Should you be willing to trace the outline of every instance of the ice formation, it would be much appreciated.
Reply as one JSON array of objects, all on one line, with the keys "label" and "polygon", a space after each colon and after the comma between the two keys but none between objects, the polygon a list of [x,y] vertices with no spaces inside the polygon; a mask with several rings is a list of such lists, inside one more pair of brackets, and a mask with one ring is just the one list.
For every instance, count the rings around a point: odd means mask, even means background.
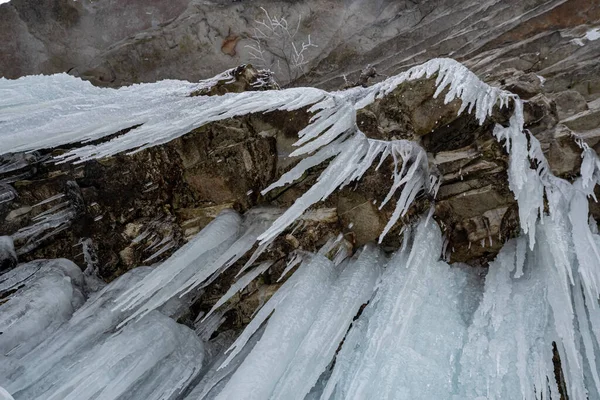
[{"label": "ice formation", "polygon": [[[124,322],[144,315],[152,310],[161,306],[178,294],[183,295],[210,282],[221,273],[236,262],[252,248],[258,237],[272,222],[279,213],[277,209],[253,209],[245,215],[244,221],[234,210],[225,210],[193,239],[174,254],[162,265],[137,284],[124,293],[117,301],[117,308],[125,310],[134,310],[133,314]],[[248,267],[260,253],[258,253],[247,263]]]},{"label": "ice formation", "polygon": [[0,276],[0,293],[8,293],[14,291],[0,307],[0,354],[5,354],[20,350],[19,346],[23,345],[23,337],[29,336],[35,339],[37,343],[42,342],[43,336],[56,330],[61,324],[69,319],[73,313],[84,301],[82,292],[83,276],[80,268],[69,260],[37,261],[32,263],[24,264]]},{"label": "ice formation", "polygon": [[[300,131],[293,156],[311,155],[265,191],[293,181],[309,168],[334,157],[316,184],[259,237],[263,245],[279,234],[313,204],[328,197],[334,190],[360,178],[378,158],[380,165],[388,155],[395,161],[392,187],[382,206],[399,190],[400,194],[394,213],[380,239],[407,210],[419,191],[437,193],[438,177],[430,176],[426,154],[416,143],[400,140],[387,142],[367,138],[356,126],[356,111],[388,93],[403,82],[437,74],[437,96],[447,89],[445,102],[458,98],[463,100],[461,110],[475,111],[477,119],[482,122],[498,102],[502,108],[514,96],[485,84],[465,67],[452,59],[434,59],[374,86],[330,93],[315,88],[295,88],[275,91],[232,93],[221,96],[188,96],[194,89],[208,87],[221,79],[221,75],[199,84],[176,81],[166,81],[150,84],[141,84],[119,89],[102,89],[65,74],[48,77],[31,76],[12,81],[0,78],[0,93],[6,100],[0,102],[3,144],[0,153],[32,150],[100,139],[126,129],[130,131],[102,143],[74,149],[59,157],[61,161],[84,160],[109,156],[122,152],[132,152],[168,142],[204,124],[250,113],[298,109],[310,106],[309,111],[315,113],[309,125]],[[45,138],[32,143],[30,135],[40,129],[46,132]],[[36,107],[42,98],[46,107]],[[519,126],[511,124],[515,131]]]},{"label": "ice formation", "polygon": [[[5,357],[0,356],[0,383],[17,399],[71,399],[75,400],[124,398],[131,399],[173,399],[187,386],[200,370],[203,357],[203,344],[189,328],[179,325],[166,315],[158,311],[153,311],[140,320],[117,332],[114,327],[126,317],[126,313],[113,311],[115,298],[129,287],[147,276],[152,270],[147,267],[139,267],[121,277],[94,295],[70,317],[53,319],[57,327],[43,323],[49,318],[43,319],[37,315],[60,314],[72,312],[72,308],[64,304],[49,311],[30,309],[21,314],[22,320],[26,320],[30,329],[20,331],[19,345],[6,353],[5,345],[2,349]],[[49,300],[44,295],[52,297],[53,285],[43,281],[48,279],[46,271],[51,268],[57,271],[79,269],[73,264],[65,260],[42,263],[41,267],[34,264],[23,264],[16,269],[3,289],[24,279],[33,279],[32,285],[37,283],[44,292],[37,294],[41,300]],[[0,315],[14,315],[6,303],[0,306]],[[19,301],[22,296],[17,292],[8,299],[24,306],[27,302]]]},{"label": "ice formation", "polygon": [[[600,180],[600,158],[582,141],[581,176],[571,183],[553,176],[536,139],[524,130],[522,104],[516,95],[486,85],[464,67],[453,60],[435,59],[373,86],[331,93],[306,88],[224,95],[220,97],[188,96],[199,84],[171,81],[113,89],[100,89],[66,75],[0,80],[0,116],[3,153],[99,139],[125,129],[133,129],[107,141],[70,150],[61,161],[83,160],[134,151],[167,142],[203,124],[233,116],[278,109],[293,110],[308,106],[314,114],[309,125],[300,132],[295,154],[305,158],[264,191],[296,181],[309,168],[330,160],[317,182],[287,210],[256,209],[242,215],[226,210],[158,268],[138,267],[85,300],[81,290],[82,274],[64,261],[26,263],[0,276],[0,294],[9,299],[0,305],[0,386],[19,399],[198,399],[557,399],[566,392],[572,400],[600,400],[600,243],[596,221],[588,219],[588,198]],[[398,193],[396,208],[381,237],[405,213],[419,192],[435,193],[440,181],[429,173],[427,155],[417,144],[406,141],[379,141],[367,138],[356,126],[356,112],[406,81],[436,75],[436,96],[445,93],[445,102],[462,99],[461,111],[473,112],[481,123],[498,107],[511,105],[514,110],[507,127],[496,126],[493,133],[509,152],[508,182],[518,202],[522,236],[506,243],[482,280],[474,268],[441,262],[445,242],[431,213],[403,231],[403,246],[389,257],[370,244],[351,258],[331,240],[316,254],[295,254],[282,276],[297,268],[239,335],[223,332],[215,337],[230,298],[271,267],[271,261],[255,263],[276,236],[300,218],[313,204],[360,177],[375,163],[392,156],[395,168],[389,192],[381,206]],[[258,248],[238,273],[238,279],[209,312],[197,320],[196,333],[170,319],[203,288],[252,249],[258,240]],[[34,127],[48,134],[34,145],[30,139]],[[165,240],[154,243],[156,250],[169,243]],[[29,302],[42,300],[39,306],[29,307]],[[52,208],[43,217],[61,212]],[[47,107],[38,107],[41,98]]]}]

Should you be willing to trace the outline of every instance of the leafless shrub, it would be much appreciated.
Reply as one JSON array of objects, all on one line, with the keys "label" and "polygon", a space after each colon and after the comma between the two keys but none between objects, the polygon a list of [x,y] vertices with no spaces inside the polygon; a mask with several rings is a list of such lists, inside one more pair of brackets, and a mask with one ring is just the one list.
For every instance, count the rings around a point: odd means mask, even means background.
[{"label": "leafless shrub", "polygon": [[283,17],[271,16],[265,8],[261,7],[265,17],[261,20],[255,20],[252,39],[254,43],[247,46],[251,60],[257,67],[274,71],[280,81],[284,83],[288,83],[298,78],[305,73],[305,68],[309,61],[307,56],[310,49],[319,47],[312,42],[310,34],[302,40],[298,37],[301,23],[300,15],[296,24],[292,25]]}]

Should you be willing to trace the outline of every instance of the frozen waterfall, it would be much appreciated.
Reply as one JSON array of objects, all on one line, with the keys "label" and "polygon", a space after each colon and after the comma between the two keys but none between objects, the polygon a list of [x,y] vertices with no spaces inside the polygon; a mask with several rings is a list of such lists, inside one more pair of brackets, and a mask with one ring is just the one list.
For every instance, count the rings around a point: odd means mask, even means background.
[{"label": "frozen waterfall", "polygon": [[[25,77],[15,81],[0,80],[0,154],[97,140],[130,127],[130,132],[99,143],[76,148],[58,158],[58,162],[83,161],[141,149],[167,142],[203,124],[248,113],[309,107],[314,114],[309,125],[300,132],[295,153],[306,157],[264,191],[296,181],[309,168],[330,160],[317,181],[287,210],[256,208],[241,215],[231,209],[223,211],[195,237],[159,266],[135,268],[99,290],[89,289],[79,268],[68,260],[41,260],[21,264],[0,276],[0,398],[6,391],[17,400],[276,399],[449,399],[560,399],[561,392],[576,400],[600,400],[600,238],[595,221],[589,219],[587,199],[600,179],[600,158],[582,142],[582,175],[571,183],[553,176],[534,136],[524,134],[522,104],[518,96],[487,85],[454,60],[435,59],[371,87],[330,93],[310,88],[192,97],[188,93],[215,80],[195,84],[175,81],[136,85],[121,89],[101,89],[66,75]],[[518,202],[522,236],[508,241],[486,272],[464,265],[451,265],[441,260],[444,239],[432,215],[425,215],[403,231],[403,246],[391,255],[370,243],[351,256],[335,247],[340,244],[332,239],[320,252],[288,258],[286,272],[295,271],[257,311],[242,333],[214,335],[228,300],[268,270],[275,261],[258,259],[267,247],[311,207],[341,187],[361,178],[373,164],[391,156],[395,168],[384,204],[396,196],[396,208],[381,237],[406,213],[419,192],[435,195],[440,179],[429,171],[426,153],[418,144],[404,140],[386,142],[368,138],[356,126],[356,111],[406,81],[436,75],[437,96],[444,93],[446,102],[462,99],[461,112],[473,112],[480,123],[497,107],[514,107],[508,126],[496,126],[493,133],[510,155],[509,184]],[[198,323],[201,338],[189,327],[175,321],[192,297],[249,254],[250,258],[239,266],[234,285]],[[0,238],[6,254],[13,254],[12,241]],[[39,141],[30,140],[35,131],[45,133]]]}]

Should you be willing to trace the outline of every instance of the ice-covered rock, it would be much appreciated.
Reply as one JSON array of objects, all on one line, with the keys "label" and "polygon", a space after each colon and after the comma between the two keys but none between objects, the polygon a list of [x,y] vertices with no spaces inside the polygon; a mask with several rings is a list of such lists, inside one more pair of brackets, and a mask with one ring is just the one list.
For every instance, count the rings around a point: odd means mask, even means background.
[{"label": "ice-covered rock", "polygon": [[[0,109],[9,131],[7,150],[63,145],[80,140],[102,139],[119,129],[134,128],[114,138],[70,150],[62,160],[91,159],[149,148],[175,139],[204,124],[249,113],[307,109],[315,115],[299,133],[295,154],[305,157],[262,194],[300,179],[310,169],[328,161],[328,165],[286,211],[255,207],[243,216],[226,209],[189,242],[154,270],[139,268],[99,292],[71,317],[83,299],[68,292],[75,273],[62,265],[49,271],[31,262],[0,277],[0,290],[8,292],[27,279],[0,309],[18,322],[6,339],[3,385],[19,398],[172,398],[190,384],[190,395],[221,399],[355,398],[442,399],[558,398],[566,393],[573,399],[600,398],[598,365],[600,340],[600,243],[595,222],[589,216],[587,199],[600,181],[600,159],[584,139],[575,141],[582,153],[581,176],[570,181],[554,176],[541,142],[526,126],[526,105],[516,95],[485,83],[462,65],[449,59],[434,59],[367,88],[361,87],[330,93],[308,87],[277,91],[189,97],[189,83],[165,82],[105,91],[62,76],[0,83],[21,102]],[[240,262],[238,275],[247,270],[286,228],[303,224],[302,215],[315,204],[362,177],[373,164],[391,157],[391,186],[381,200],[382,207],[397,193],[397,201],[380,241],[421,194],[433,201],[441,180],[423,146],[407,139],[380,140],[368,137],[357,125],[357,111],[396,91],[402,84],[423,79],[435,80],[434,98],[441,95],[459,116],[466,110],[479,126],[486,125],[508,156],[508,185],[516,201],[519,237],[504,244],[481,286],[474,271],[439,260],[449,252],[432,208],[417,223],[405,223],[401,248],[388,259],[370,245],[349,261],[344,251],[333,251],[342,236],[326,242],[321,251],[292,258],[281,277],[300,266],[259,310],[223,355],[213,356],[194,390],[192,381],[201,368],[202,346],[193,332],[166,318],[186,306],[187,296],[210,284],[235,263]],[[241,276],[214,306],[219,307],[271,266],[270,260]],[[223,322],[227,309],[215,310],[197,329],[204,340],[211,340]],[[47,288],[58,287],[66,294],[56,300],[58,312],[50,307],[27,310],[30,299],[48,295]],[[66,113],[54,119],[47,108],[30,112],[40,95],[47,95]],[[30,144],[29,133],[42,122],[49,133],[41,144]],[[153,238],[151,259],[172,243],[171,235]],[[469,148],[436,156],[451,163],[469,157]],[[464,167],[466,173],[488,168],[484,159]],[[111,118],[99,127],[90,115],[98,112]],[[31,326],[34,334],[19,343],[18,334]],[[488,220],[482,246],[492,242]],[[242,266],[241,261],[258,240],[258,248]],[[491,118],[499,109],[508,114],[502,122]],[[42,218],[62,210],[61,204],[42,213]],[[81,111],[84,99],[90,109]],[[496,204],[498,214],[507,210]]]}]

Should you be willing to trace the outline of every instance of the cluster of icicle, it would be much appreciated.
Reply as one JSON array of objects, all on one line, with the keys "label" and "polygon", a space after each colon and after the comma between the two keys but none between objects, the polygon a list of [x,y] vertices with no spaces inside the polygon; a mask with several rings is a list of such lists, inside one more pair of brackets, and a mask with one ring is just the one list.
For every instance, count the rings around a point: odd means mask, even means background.
[{"label": "cluster of icicle", "polygon": [[[287,265],[297,270],[255,314],[252,321],[239,336],[229,331],[214,335],[224,318],[219,308],[271,266],[272,262],[260,262],[240,277],[210,311],[196,322],[198,335],[169,318],[190,303],[175,293],[217,275],[250,246],[257,234],[277,216],[272,210],[256,210],[243,218],[232,211],[224,211],[190,243],[157,268],[138,267],[86,299],[80,269],[65,260],[21,264],[0,281],[0,293],[21,286],[0,309],[0,324],[5,331],[0,337],[0,384],[18,399],[286,399],[513,399],[560,399],[553,360],[553,343],[558,350],[570,399],[600,399],[598,374],[600,306],[584,287],[584,260],[593,260],[600,238],[586,223],[576,224],[581,205],[575,201],[570,209],[537,223],[535,247],[530,250],[525,236],[507,242],[483,280],[480,270],[464,265],[450,265],[440,259],[442,235],[434,219],[425,217],[405,233],[402,248],[389,257],[370,244],[351,257],[330,241],[320,252],[292,258]],[[134,308],[141,289],[151,290],[149,300]]]},{"label": "cluster of icicle", "polygon": [[[333,93],[303,88],[264,93],[242,93],[209,98],[190,98],[183,95],[193,87],[186,83],[141,85],[119,90],[98,89],[77,81],[90,109],[77,110],[78,103],[57,95],[48,98],[64,115],[44,122],[41,110],[29,108],[33,119],[50,132],[43,145],[50,147],[81,140],[93,140],[130,126],[143,125],[110,141],[73,150],[63,160],[86,159],[137,150],[171,140],[204,123],[251,112],[297,109],[309,105],[315,114],[309,126],[302,130],[295,155],[307,156],[267,190],[292,182],[310,167],[331,160],[316,184],[283,213],[257,208],[243,217],[227,210],[165,262],[105,297],[127,274],[75,310],[83,301],[76,292],[58,307],[41,309],[31,318],[17,308],[33,284],[17,290],[0,309],[12,304],[1,327],[9,335],[0,335],[0,346],[7,355],[0,367],[0,384],[19,399],[146,399],[454,399],[559,399],[564,392],[572,399],[600,399],[600,239],[595,221],[588,219],[588,199],[600,178],[600,159],[583,143],[581,177],[571,183],[552,176],[536,138],[523,132],[522,105],[518,97],[485,84],[458,62],[436,59],[372,87]],[[292,257],[285,273],[298,269],[256,313],[253,320],[237,338],[225,333],[212,337],[224,315],[217,308],[267,270],[273,262],[256,263],[257,257],[281,231],[298,219],[313,204],[362,175],[377,160],[391,155],[397,165],[388,199],[400,189],[397,207],[384,235],[422,190],[435,192],[438,182],[430,176],[424,151],[415,144],[403,141],[383,142],[368,139],[356,126],[355,112],[404,81],[437,74],[437,96],[446,91],[446,102],[457,99],[482,122],[496,106],[515,105],[508,127],[497,126],[493,132],[510,153],[509,183],[518,201],[523,236],[506,243],[482,281],[475,268],[441,262],[442,240],[440,231],[430,214],[404,233],[402,248],[388,257],[371,245],[351,257],[330,241],[320,253]],[[239,260],[258,240],[259,248],[238,273],[239,278],[210,312],[196,322],[204,344],[182,339],[192,330],[173,323],[161,335],[144,333],[175,312],[171,302],[183,303]],[[9,151],[27,150],[30,125],[15,118],[33,102],[23,90],[20,106],[0,107],[0,119],[8,133]],[[40,95],[64,79],[67,92],[76,80],[65,76],[24,78],[20,83],[0,82],[0,90],[36,81]],[[91,130],[86,112],[94,110],[108,122]],[[91,315],[90,306],[102,302],[101,326]],[[148,108],[139,103],[128,104],[138,90]],[[21,324],[29,324],[34,335],[18,334]],[[560,358],[561,374],[553,361],[553,347]],[[146,345],[157,349],[157,353],[142,351]],[[564,386],[559,387],[555,375],[561,375]],[[53,326],[57,308],[63,313]],[[178,366],[176,383],[172,370]],[[549,212],[544,215],[544,198]]]},{"label": "cluster of icicle", "polygon": [[175,322],[170,316],[177,317],[186,305],[177,299],[120,330],[115,328],[128,314],[124,312],[114,312],[115,299],[127,289],[141,280],[153,270],[149,267],[138,267],[98,291],[89,293],[85,275],[70,260],[43,260],[22,264],[8,273],[0,276],[0,296],[11,295],[0,307],[0,386],[17,399],[37,400],[146,399],[160,400],[176,398],[198,373],[203,360],[203,344],[192,330]]},{"label": "cluster of icicle", "polygon": [[[207,123],[247,114],[277,110],[291,111],[310,106],[309,111],[314,113],[309,125],[299,132],[298,148],[290,156],[305,156],[298,165],[262,193],[298,179],[307,169],[332,159],[316,184],[299,199],[258,239],[264,244],[275,238],[313,204],[328,197],[333,191],[359,179],[379,157],[379,167],[388,156],[394,160],[393,182],[388,195],[380,205],[384,206],[399,189],[400,193],[393,214],[381,235],[380,241],[408,209],[417,194],[425,190],[435,196],[440,183],[438,177],[430,175],[426,154],[418,144],[405,140],[383,141],[367,138],[356,125],[356,111],[388,93],[404,82],[437,74],[437,96],[446,91],[445,100],[462,99],[461,113],[466,109],[475,111],[478,120],[482,123],[499,100],[502,107],[512,95],[487,85],[461,64],[451,59],[435,59],[369,88],[357,88],[331,93],[313,88],[295,88],[275,91],[231,93],[220,96],[188,96],[194,89],[206,88],[228,77],[227,72],[199,84],[177,81],[163,81],[151,84],[141,84],[119,89],[99,88],[66,74],[24,77],[15,81],[0,79],[0,133],[2,140],[0,154],[61,146],[65,144],[94,141],[132,127],[127,133],[102,143],[75,149],[59,157],[61,161],[82,161],[114,155],[123,152],[134,152],[171,141]],[[43,136],[32,139],[38,132],[44,132]]]}]

